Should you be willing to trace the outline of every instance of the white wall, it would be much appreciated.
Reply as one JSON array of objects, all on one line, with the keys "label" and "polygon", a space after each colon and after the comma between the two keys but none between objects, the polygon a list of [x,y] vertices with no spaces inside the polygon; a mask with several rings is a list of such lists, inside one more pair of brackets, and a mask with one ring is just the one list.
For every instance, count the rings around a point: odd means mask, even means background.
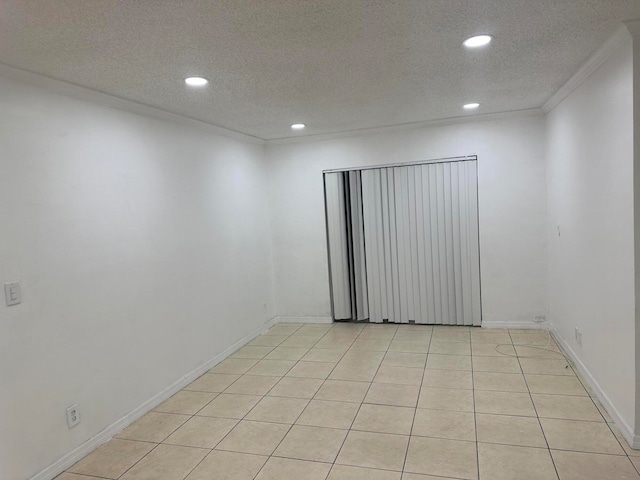
[{"label": "white wall", "polygon": [[544,117],[540,116],[518,116],[435,127],[396,131],[327,140],[266,146],[269,168],[276,298],[278,316],[329,316],[331,312],[328,284],[327,254],[324,215],[322,170],[326,169],[405,162],[472,154],[478,154],[482,301],[484,322],[531,322],[534,316],[546,314],[545,252],[546,244],[545,220],[546,214]]},{"label": "white wall", "polygon": [[[6,80],[0,80],[0,283],[19,280],[23,289],[23,304],[11,307],[0,304],[0,479],[21,480],[30,477],[257,328],[274,315],[267,189],[263,147],[53,94]],[[82,423],[71,431],[66,427],[65,408],[77,402],[82,410]]]},{"label": "white wall", "polygon": [[[630,37],[617,51],[547,116],[547,120],[549,291],[549,317],[555,330],[598,384],[625,424],[619,426],[630,434],[634,428],[635,402],[635,371],[633,185],[633,127],[632,50]],[[574,337],[575,326],[583,332],[583,347],[578,346]]]}]

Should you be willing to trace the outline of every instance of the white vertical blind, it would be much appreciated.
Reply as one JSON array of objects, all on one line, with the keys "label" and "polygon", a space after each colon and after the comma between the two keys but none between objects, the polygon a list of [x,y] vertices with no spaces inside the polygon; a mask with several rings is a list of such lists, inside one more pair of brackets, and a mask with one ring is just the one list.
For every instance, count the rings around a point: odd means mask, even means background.
[{"label": "white vertical blind", "polygon": [[348,247],[347,242],[347,227],[345,203],[343,173],[338,173],[325,174],[325,188],[327,219],[327,227],[331,276],[331,285],[334,319],[351,319],[352,317]]},{"label": "white vertical blind", "polygon": [[[478,230],[477,179],[477,160],[460,161],[389,167],[326,174],[327,216],[335,318],[368,318],[373,322],[420,323],[458,325],[479,325],[481,320]],[[342,195],[343,199],[329,200],[334,195]],[[343,220],[349,222],[348,226],[340,227]],[[345,190],[349,199],[345,205]]]}]

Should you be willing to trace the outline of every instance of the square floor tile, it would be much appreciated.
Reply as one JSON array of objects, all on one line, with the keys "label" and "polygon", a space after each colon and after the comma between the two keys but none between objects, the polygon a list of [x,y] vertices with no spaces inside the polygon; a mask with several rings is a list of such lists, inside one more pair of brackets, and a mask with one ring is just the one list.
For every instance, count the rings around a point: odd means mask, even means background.
[{"label": "square floor tile", "polygon": [[375,376],[378,369],[377,365],[363,364],[353,364],[340,362],[331,373],[332,374],[328,377],[333,380],[358,381],[367,382],[371,382]]},{"label": "square floor tile", "polygon": [[303,361],[312,362],[318,362],[337,363],[343,356],[346,350],[338,349],[314,348],[306,353],[302,358]]},{"label": "square floor tile", "polygon": [[547,444],[539,423],[538,418],[516,416],[483,414],[477,413],[476,418],[477,434],[478,442],[502,444],[520,446],[546,448]]},{"label": "square floor tile", "polygon": [[429,348],[429,354],[438,354],[461,355],[471,355],[471,344],[462,342],[446,342],[432,341]]},{"label": "square floor tile", "polygon": [[483,372],[474,372],[473,375],[475,390],[505,391],[516,392],[528,392],[527,385],[522,374],[503,373]]},{"label": "square floor tile", "polygon": [[403,367],[424,368],[427,358],[427,354],[402,352],[387,352],[383,360],[382,365]]},{"label": "square floor tile", "polygon": [[431,409],[470,412],[474,412],[474,392],[470,390],[455,389],[432,387],[422,387],[418,403],[418,407]]},{"label": "square floor tile", "polygon": [[206,405],[219,394],[214,393],[191,391],[180,391],[178,392],[155,408],[154,411],[164,413],[174,413],[192,415],[194,414]]},{"label": "square floor tile", "polygon": [[516,353],[515,349],[512,345],[506,344],[484,343],[475,343],[475,342],[471,344],[471,350],[474,357],[485,356],[502,358],[511,356],[515,357]]},{"label": "square floor tile", "polygon": [[385,366],[383,363],[379,368],[372,382],[379,383],[414,385],[420,385],[422,382],[423,369],[419,368],[398,367],[392,366]]},{"label": "square floor tile", "polygon": [[222,418],[241,419],[262,399],[262,396],[250,395],[242,395],[221,393],[213,401],[197,413],[198,416],[218,417]]},{"label": "square floor tile", "polygon": [[429,340],[423,341],[420,340],[416,341],[394,340],[389,344],[388,351],[393,352],[421,353],[427,353],[429,350]]},{"label": "square floor tile", "polygon": [[370,384],[369,382],[359,382],[336,380],[326,380],[315,395],[314,399],[323,400],[328,400],[361,403],[365,397],[369,388]]},{"label": "square floor tile", "polygon": [[436,354],[430,353],[427,360],[426,367],[430,369],[447,370],[471,371],[471,357],[463,355],[452,355]]},{"label": "square floor tile", "polygon": [[264,346],[256,346],[246,345],[229,357],[232,358],[260,359],[263,358],[272,351],[274,347]]},{"label": "square floor tile", "polygon": [[134,441],[119,439],[114,439],[101,446],[88,455],[67,470],[74,473],[114,479],[118,478],[137,462],[152,450],[156,446],[151,443]]},{"label": "square floor tile", "polygon": [[416,407],[417,402],[420,389],[418,385],[405,385],[381,383],[372,383],[370,388],[365,398],[364,403],[386,405],[409,407]]},{"label": "square floor tile", "polygon": [[210,480],[214,479],[235,480],[253,480],[269,457],[232,452],[221,451],[213,450],[189,475],[186,480]]},{"label": "square floor tile", "polygon": [[240,378],[240,375],[234,374],[222,374],[206,373],[184,388],[183,390],[190,391],[199,391],[215,393],[222,392]]},{"label": "square floor tile", "polygon": [[276,347],[289,338],[288,335],[263,335],[258,337],[251,341],[248,345],[251,346],[265,346]]},{"label": "square floor tile", "polygon": [[560,479],[563,480],[639,480],[640,477],[627,456],[620,456],[586,453],[552,450],[552,454]]},{"label": "square floor tile", "polygon": [[545,448],[537,448],[479,443],[478,447],[480,479],[503,480],[558,480],[549,451]]},{"label": "square floor tile", "polygon": [[606,423],[541,418],[540,421],[550,449],[566,450],[593,453],[624,455],[624,451]]},{"label": "square floor tile", "polygon": [[163,443],[177,445],[213,449],[237,423],[237,420],[232,419],[209,417],[201,417],[197,416],[191,418],[166,439]]},{"label": "square floor tile", "polygon": [[552,358],[555,359],[564,359],[564,355],[562,354],[560,349],[556,346],[515,346],[515,350],[520,357]]},{"label": "square floor tile", "polygon": [[53,480],[95,480],[95,477],[77,474],[66,472],[65,472],[54,478],[56,479]]},{"label": "square floor tile", "polygon": [[169,480],[182,479],[208,454],[209,450],[205,449],[170,445],[159,445],[151,452],[136,464],[121,477],[122,480]]},{"label": "square floor tile", "polygon": [[435,328],[432,337],[432,341],[447,342],[470,342],[470,335],[469,331],[461,330],[443,330]]},{"label": "square floor tile", "polygon": [[483,343],[500,344],[512,344],[511,338],[508,332],[501,332],[479,331],[474,328],[471,332],[471,342]]},{"label": "square floor tile", "polygon": [[535,417],[536,413],[529,393],[489,391],[475,391],[475,406],[476,412],[480,413]]},{"label": "square floor tile", "polygon": [[351,345],[351,350],[366,350],[386,352],[388,350],[391,340],[389,339],[361,339],[360,337]]},{"label": "square floor tile", "polygon": [[514,345],[527,345],[544,346],[548,346],[555,345],[555,342],[549,332],[545,331],[538,333],[510,333],[512,341]]},{"label": "square floor tile", "polygon": [[294,335],[311,336],[322,337],[327,333],[332,330],[332,324],[328,324],[324,325],[320,324],[306,324],[301,327]]},{"label": "square floor tile", "polygon": [[318,400],[311,400],[300,417],[296,420],[296,424],[311,426],[327,427],[343,429],[349,429],[361,405],[355,403]]},{"label": "square floor tile", "polygon": [[266,332],[262,335],[272,335],[287,336],[291,335],[299,330],[304,325],[300,324],[279,324],[273,326]]},{"label": "square floor tile", "polygon": [[366,351],[350,350],[345,354],[340,362],[341,365],[345,365],[374,366],[376,367],[380,365],[387,352]]},{"label": "square floor tile", "polygon": [[574,372],[568,362],[562,358],[557,359],[555,358],[521,358],[520,363],[522,366],[522,371],[526,374],[560,375],[563,376],[575,376]]},{"label": "square floor tile", "polygon": [[423,382],[422,386],[431,387],[455,388],[462,389],[473,389],[472,372],[460,371],[432,370],[427,368],[424,372]]},{"label": "square floor tile", "polygon": [[223,361],[210,370],[210,373],[231,374],[244,374],[260,360],[254,359],[228,358]]},{"label": "square floor tile", "polygon": [[516,373],[521,373],[520,363],[519,363],[517,358],[505,357],[477,356],[473,356],[473,372]]},{"label": "square floor tile", "polygon": [[401,473],[389,471],[341,465],[334,465],[332,468],[327,480],[401,480]]},{"label": "square floor tile", "polygon": [[406,435],[410,434],[414,416],[415,409],[413,408],[382,405],[362,404],[358,412],[352,427],[353,430]]},{"label": "square floor tile", "polygon": [[604,422],[603,418],[589,397],[570,396],[560,395],[531,394],[538,416],[542,418],[550,418]]},{"label": "square floor tile", "polygon": [[275,376],[262,376],[244,375],[232,385],[225,390],[224,393],[236,394],[259,395],[266,395],[281,379],[281,377]]},{"label": "square floor tile", "polygon": [[243,453],[249,453],[259,455],[271,455],[275,449],[284,437],[290,428],[290,425],[271,423],[249,421],[243,420],[216,446],[217,450],[233,451]]},{"label": "square floor tile", "polygon": [[266,396],[246,415],[245,419],[257,421],[278,423],[293,424],[305,408],[309,400],[304,399],[275,397]]},{"label": "square floor tile", "polygon": [[411,435],[416,436],[421,436],[459,440],[476,441],[474,413],[461,412],[441,410],[417,409]]},{"label": "square floor tile", "polygon": [[132,424],[123,430],[117,437],[123,439],[160,443],[191,417],[185,415],[160,413],[156,412],[149,412]]},{"label": "square floor tile", "polygon": [[338,456],[336,463],[339,464],[400,471],[402,470],[409,440],[409,436],[354,431],[350,431]]},{"label": "square floor tile", "polygon": [[308,348],[298,347],[284,347],[281,346],[277,347],[265,357],[265,360],[283,360],[296,361],[301,359],[309,350]]},{"label": "square floor tile", "polygon": [[321,462],[333,463],[342,445],[347,434],[347,430],[341,430],[333,428],[314,427],[299,425],[294,425],[277,448],[273,455],[282,457]]},{"label": "square floor tile", "polygon": [[404,469],[406,472],[448,477],[452,477],[456,479],[465,479],[474,480],[478,479],[476,444],[471,442],[412,436],[411,439]]},{"label": "square floor tile", "polygon": [[437,476],[417,474],[405,472],[404,474],[403,472],[402,480],[457,480],[450,477],[449,478]]},{"label": "square floor tile", "polygon": [[284,347],[297,347],[310,348],[314,346],[321,338],[314,336],[293,335],[284,341],[280,345]]},{"label": "square floor tile", "polygon": [[292,377],[285,377],[275,386],[274,386],[268,394],[270,396],[297,398],[309,399],[313,397],[323,383],[323,380],[319,379]]},{"label": "square floor tile", "polygon": [[581,383],[576,376],[537,375],[527,374],[525,376],[527,384],[531,393],[541,393],[567,395],[587,396],[588,394]]},{"label": "square floor tile", "polygon": [[283,376],[295,365],[296,361],[286,360],[274,360],[262,359],[248,371],[247,374],[252,375],[279,376]]},{"label": "square floor tile", "polygon": [[326,379],[334,368],[335,364],[334,363],[320,362],[310,362],[300,361],[285,375],[295,377],[325,379]]},{"label": "square floor tile", "polygon": [[281,480],[285,479],[306,480],[325,480],[325,479],[331,467],[331,464],[290,459],[284,458],[272,457],[267,462],[256,478],[256,480]]}]

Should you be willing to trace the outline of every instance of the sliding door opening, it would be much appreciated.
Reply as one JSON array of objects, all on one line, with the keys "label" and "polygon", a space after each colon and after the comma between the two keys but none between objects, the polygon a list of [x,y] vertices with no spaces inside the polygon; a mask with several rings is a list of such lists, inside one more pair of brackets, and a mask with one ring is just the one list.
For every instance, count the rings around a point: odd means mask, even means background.
[{"label": "sliding door opening", "polygon": [[481,325],[481,313],[477,172],[477,158],[473,156],[408,164],[324,172],[326,220],[332,311],[335,320],[456,325]]}]

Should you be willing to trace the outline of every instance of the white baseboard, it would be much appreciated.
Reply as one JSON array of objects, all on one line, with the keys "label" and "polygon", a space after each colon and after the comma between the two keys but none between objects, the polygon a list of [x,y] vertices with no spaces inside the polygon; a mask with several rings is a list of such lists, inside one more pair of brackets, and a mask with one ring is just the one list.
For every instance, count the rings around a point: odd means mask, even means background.
[{"label": "white baseboard", "polygon": [[635,435],[632,427],[624,420],[611,400],[606,394],[591,373],[579,358],[568,343],[560,335],[552,323],[549,328],[556,341],[578,369],[580,375],[587,383],[622,434],[631,447],[635,449],[640,449],[640,435]]},{"label": "white baseboard", "polygon": [[491,329],[491,328],[510,329],[532,329],[549,330],[549,323],[547,322],[537,323],[533,321],[502,320],[483,320],[480,327]]},{"label": "white baseboard", "polygon": [[275,323],[297,323],[324,324],[333,323],[332,317],[314,316],[301,317],[293,316],[277,316],[275,319]]},{"label": "white baseboard", "polygon": [[108,441],[132,423],[173,395],[219,363],[252,340],[273,326],[276,322],[276,316],[222,352],[185,375],[171,385],[152,397],[118,420],[37,474],[32,476],[30,480],[51,480],[101,445]]}]

